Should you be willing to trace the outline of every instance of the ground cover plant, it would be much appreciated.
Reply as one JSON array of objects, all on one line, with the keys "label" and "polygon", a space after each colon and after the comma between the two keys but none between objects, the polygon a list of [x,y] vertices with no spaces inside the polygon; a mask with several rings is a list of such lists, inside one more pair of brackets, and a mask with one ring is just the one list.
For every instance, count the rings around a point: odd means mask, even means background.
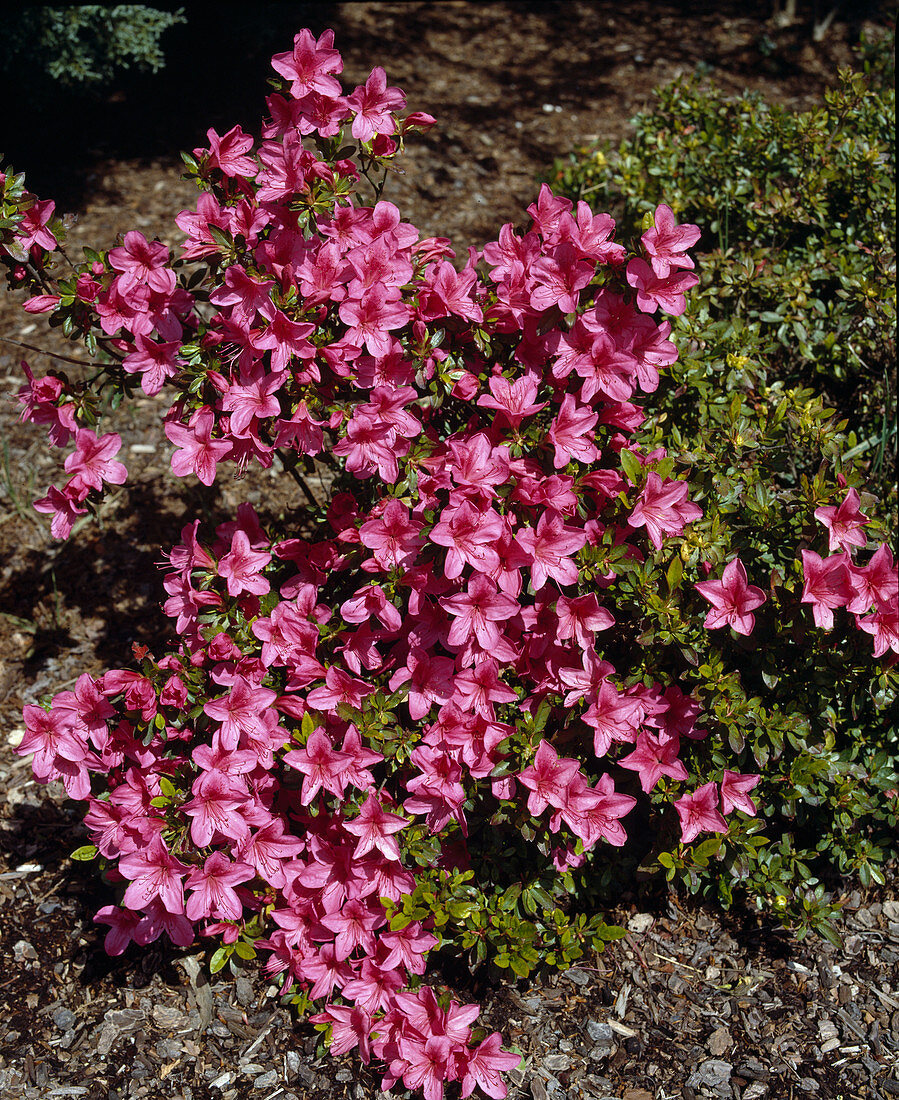
[{"label": "ground cover plant", "polygon": [[[376,68],[365,85],[343,95],[332,37],[303,34],[273,64],[282,79],[259,143],[236,128],[185,159],[201,190],[196,210],[178,216],[189,241],[178,259],[135,232],[62,275],[50,262],[62,255],[52,202],[35,200],[11,171],[4,176],[4,245],[11,282],[98,358],[94,377],[28,375],[22,410],[65,447],[68,481],[37,502],[64,538],[105,489],[126,479],[115,434],[97,431],[104,407],[140,392],[164,398],[174,473],[210,483],[226,469],[282,461],[309,495],[307,512],[266,531],[248,506],[210,532],[187,526],[164,581],[177,636],[168,654],[135,653],[137,665],[80,682],[24,716],[36,774],[88,803],[89,849],[122,890],[122,905],[101,909],[111,952],[166,934],[179,945],[214,936],[213,968],[260,959],[331,1034],[332,1048],[382,1060],[386,1079],[438,1096],[446,1080],[502,1096],[500,1072],[518,1061],[472,1027],[478,1011],[423,983],[428,952],[445,950],[524,975],[541,963],[566,966],[617,933],[589,908],[597,889],[652,859],[697,888],[748,890],[800,922],[826,928],[827,898],[808,865],[846,857],[876,874],[876,830],[895,825],[883,710],[895,685],[895,572],[880,522],[861,513],[851,471],[827,470],[798,489],[759,543],[740,534],[745,501],[726,498],[712,456],[638,444],[644,414],[634,397],[653,392],[678,355],[658,310],[680,315],[695,277],[689,251],[700,233],[659,203],[638,244],[617,244],[611,218],[541,191],[523,236],[506,226],[497,240],[455,267],[449,241],[421,236],[381,194],[384,173],[410,130],[431,125]],[[839,447],[826,426],[788,393],[771,422]],[[859,757],[844,721],[848,709],[873,734],[870,754]],[[303,474],[318,461],[331,471],[330,499],[319,501]],[[824,804],[839,818],[829,834],[814,834],[814,809]],[[797,666],[821,683],[800,698],[789,683]],[[831,667],[834,609],[847,667]],[[831,840],[808,856],[799,840]]]}]

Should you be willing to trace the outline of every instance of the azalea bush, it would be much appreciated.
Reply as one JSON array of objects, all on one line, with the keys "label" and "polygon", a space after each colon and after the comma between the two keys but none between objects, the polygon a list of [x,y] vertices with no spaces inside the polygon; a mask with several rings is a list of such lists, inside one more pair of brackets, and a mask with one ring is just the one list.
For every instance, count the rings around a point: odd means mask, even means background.
[{"label": "azalea bush", "polygon": [[[165,935],[181,947],[209,937],[212,970],[258,963],[330,1038],[331,1049],[381,1063],[385,1089],[398,1082],[437,1098],[448,1081],[503,1097],[501,1073],[519,1061],[429,974],[429,955],[526,975],[539,966],[565,967],[623,933],[605,922],[597,897],[652,865],[693,888],[749,894],[803,928],[828,928],[829,898],[816,873],[843,857],[877,871],[876,830],[897,824],[884,760],[896,755],[883,713],[896,691],[897,572],[854,470],[839,468],[839,436],[791,391],[766,421],[765,447],[780,457],[787,429],[818,440],[833,463],[783,501],[764,473],[744,500],[719,451],[659,443],[640,401],[660,390],[679,357],[668,319],[685,313],[699,231],[660,202],[634,242],[619,243],[612,218],[541,188],[523,235],[504,225],[495,241],[460,258],[444,238],[424,238],[382,194],[385,176],[409,135],[435,121],[413,112],[381,68],[347,94],[332,36],[303,33],[272,62],[279,79],[258,142],[237,127],[184,157],[201,195],[176,221],[187,238],[178,256],[135,232],[60,269],[64,248],[52,201],[36,199],[12,170],[4,173],[0,239],[10,284],[29,293],[24,306],[85,345],[97,362],[93,374],[23,372],[22,412],[67,453],[64,480],[35,502],[61,539],[126,477],[119,434],[100,428],[106,410],[141,392],[160,401],[174,474],[203,482],[279,463],[305,502],[282,521],[264,522],[247,503],[209,530],[194,520],[167,556],[165,612],[174,620],[173,642],[163,655],[136,647],[133,662],[27,708],[21,753],[33,753],[34,774],[85,803],[90,842],[75,855],[98,861],[120,900],[99,910],[111,954]],[[809,857],[802,847],[814,807],[832,796],[859,847],[832,830]],[[846,718],[868,724],[875,761],[846,755]],[[743,446],[742,399],[730,405],[737,463]],[[307,477],[329,488],[321,501]]]},{"label": "azalea bush", "polygon": [[[769,103],[756,92],[733,97],[697,77],[684,77],[658,90],[653,105],[634,119],[635,131],[614,153],[604,146],[585,149],[556,164],[551,184],[562,193],[616,214],[626,233],[638,228],[644,215],[665,201],[679,218],[702,225],[700,284],[674,329],[679,345],[705,344],[707,367],[733,355],[749,357],[764,380],[810,389],[848,421],[845,449],[866,460],[870,485],[895,506],[896,453],[896,266],[895,61],[892,35],[863,44],[855,71],[843,70],[820,106],[802,113]],[[796,448],[795,463],[812,473],[819,462],[815,450]],[[720,374],[713,387],[723,389]]]}]

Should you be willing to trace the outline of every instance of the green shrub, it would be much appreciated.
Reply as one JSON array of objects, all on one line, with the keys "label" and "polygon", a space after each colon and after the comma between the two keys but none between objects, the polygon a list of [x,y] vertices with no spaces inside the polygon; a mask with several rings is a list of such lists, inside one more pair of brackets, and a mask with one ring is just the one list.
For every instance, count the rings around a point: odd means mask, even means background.
[{"label": "green shrub", "polygon": [[[863,884],[883,880],[877,864],[896,850],[899,747],[894,668],[888,659],[872,681],[868,648],[847,614],[829,634],[815,628],[801,598],[804,578],[796,547],[827,554],[827,541],[813,511],[843,500],[850,485],[860,492],[877,540],[895,541],[895,103],[890,42],[868,48],[863,72],[844,72],[820,109],[797,115],[749,94],[733,99],[690,78],[660,89],[654,107],[636,118],[636,133],[612,156],[599,149],[585,150],[554,167],[553,187],[615,215],[624,234],[650,227],[657,203],[670,204],[678,220],[702,227],[696,266],[701,279],[683,316],[670,319],[681,355],[644,403],[648,416],[638,436],[644,449],[665,448],[668,469],[689,471],[690,497],[705,511],[675,555],[658,552],[616,584],[621,615],[628,587],[645,652],[643,674],[659,676],[660,668],[702,702],[712,742],[740,755],[736,767],[763,773],[757,793],[763,816],[686,850],[660,838],[642,857],[644,868],[664,867],[668,879],[729,904],[740,895],[780,914],[803,934],[811,927],[830,937],[828,890],[842,873],[856,875]],[[738,555],[769,596],[752,637],[701,629],[694,585]],[[608,869],[609,885],[624,868]],[[664,798],[665,779],[652,795]]]},{"label": "green shrub", "polygon": [[[698,354],[680,364],[694,375],[700,361],[714,378],[723,379],[727,354],[748,357],[760,378],[814,389],[849,422],[845,449],[865,460],[873,486],[890,500],[896,457],[895,398],[895,103],[892,40],[885,40],[863,51],[864,72],[841,71],[837,87],[825,94],[823,107],[797,114],[750,93],[734,99],[692,77],[659,89],[655,106],[635,118],[636,132],[612,157],[600,149],[586,150],[555,166],[554,188],[616,215],[624,232],[631,232],[660,201],[671,206],[679,220],[697,223],[703,231],[696,262],[702,280],[686,313],[674,326],[678,346],[693,346]],[[798,469],[811,473],[818,460],[814,452],[793,456]],[[676,385],[660,396],[660,410],[671,401]]]},{"label": "green shrub", "polygon": [[6,19],[0,46],[0,70],[8,75],[20,74],[30,82],[48,78],[61,85],[74,87],[96,85],[109,80],[117,71],[134,65],[157,71],[166,64],[159,38],[169,27],[186,21],[181,10],[170,12],[143,5],[79,5],[70,7],[41,6],[22,10],[15,16]]}]

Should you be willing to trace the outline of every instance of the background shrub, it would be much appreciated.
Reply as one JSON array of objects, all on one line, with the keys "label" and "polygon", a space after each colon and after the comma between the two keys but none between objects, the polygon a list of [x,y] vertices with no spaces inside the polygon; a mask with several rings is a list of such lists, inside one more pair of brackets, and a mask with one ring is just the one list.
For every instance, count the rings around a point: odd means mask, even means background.
[{"label": "background shrub", "polygon": [[95,86],[111,79],[116,72],[132,66],[157,71],[166,63],[160,39],[168,28],[186,21],[181,9],[171,12],[144,5],[78,5],[69,7],[37,6],[20,10],[17,15],[6,18],[0,46],[0,70],[6,74],[20,74],[29,87],[47,80],[69,87]]},{"label": "background shrub", "polygon": [[[707,397],[734,383],[729,355],[738,357],[741,390],[753,389],[765,401],[768,383],[811,388],[848,423],[844,451],[863,460],[871,482],[887,503],[894,501],[896,447],[895,404],[895,107],[893,39],[889,37],[861,48],[859,72],[844,71],[820,108],[798,114],[751,93],[734,98],[692,76],[659,89],[655,105],[635,118],[636,132],[613,156],[603,149],[584,150],[556,166],[552,185],[575,198],[585,198],[595,209],[612,210],[626,233],[660,202],[669,203],[679,221],[696,222],[703,230],[696,263],[702,279],[686,314],[673,323],[678,346],[692,348],[674,369],[675,384],[660,392],[656,410],[691,435],[707,417]],[[813,471],[819,461],[815,450],[798,448],[791,459],[797,473]],[[715,381],[707,391],[698,385],[704,377]]]},{"label": "background shrub", "polygon": [[[726,745],[763,773],[758,795],[767,821],[753,820],[684,852],[656,842],[643,857],[645,867],[660,866],[692,891],[730,902],[735,890],[779,911],[801,930],[813,926],[829,935],[827,889],[835,874],[856,873],[864,884],[880,878],[877,863],[896,847],[897,716],[886,669],[875,684],[848,615],[829,635],[811,626],[796,547],[826,552],[814,510],[843,500],[849,485],[861,491],[878,539],[895,542],[895,102],[892,42],[886,41],[862,49],[862,72],[844,72],[820,109],[796,115],[749,93],[734,100],[690,77],[659,90],[655,106],[635,118],[637,132],[614,153],[586,149],[555,166],[553,187],[616,215],[624,233],[649,228],[657,202],[670,203],[677,219],[702,226],[696,265],[701,279],[683,315],[672,319],[672,335],[682,352],[644,403],[648,417],[638,434],[643,449],[665,448],[675,468],[689,468],[691,498],[704,508],[679,553],[633,567],[629,584],[643,602],[641,644],[647,646],[644,668],[664,666],[707,705],[717,744]],[[714,577],[738,554],[751,578],[769,577],[768,599],[751,640],[728,631],[702,631],[686,593],[708,568]]]}]

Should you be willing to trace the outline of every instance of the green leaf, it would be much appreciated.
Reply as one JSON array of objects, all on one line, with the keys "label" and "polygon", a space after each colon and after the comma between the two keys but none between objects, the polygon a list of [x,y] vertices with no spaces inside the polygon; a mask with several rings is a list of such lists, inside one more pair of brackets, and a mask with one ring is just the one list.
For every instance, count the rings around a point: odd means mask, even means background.
[{"label": "green leaf", "polygon": [[75,861],[84,862],[90,861],[96,858],[98,854],[98,848],[94,845],[84,845],[71,853],[70,858]]},{"label": "green leaf", "polygon": [[217,949],[212,956],[209,965],[211,974],[216,974],[224,967],[231,955],[231,945],[223,946]]},{"label": "green leaf", "polygon": [[678,554],[672,560],[666,572],[666,580],[669,592],[672,593],[679,588],[683,573],[683,562]]},{"label": "green leaf", "polygon": [[621,468],[624,473],[627,480],[633,485],[638,485],[642,483],[644,478],[644,468],[635,454],[626,448],[622,448],[619,454]]}]

